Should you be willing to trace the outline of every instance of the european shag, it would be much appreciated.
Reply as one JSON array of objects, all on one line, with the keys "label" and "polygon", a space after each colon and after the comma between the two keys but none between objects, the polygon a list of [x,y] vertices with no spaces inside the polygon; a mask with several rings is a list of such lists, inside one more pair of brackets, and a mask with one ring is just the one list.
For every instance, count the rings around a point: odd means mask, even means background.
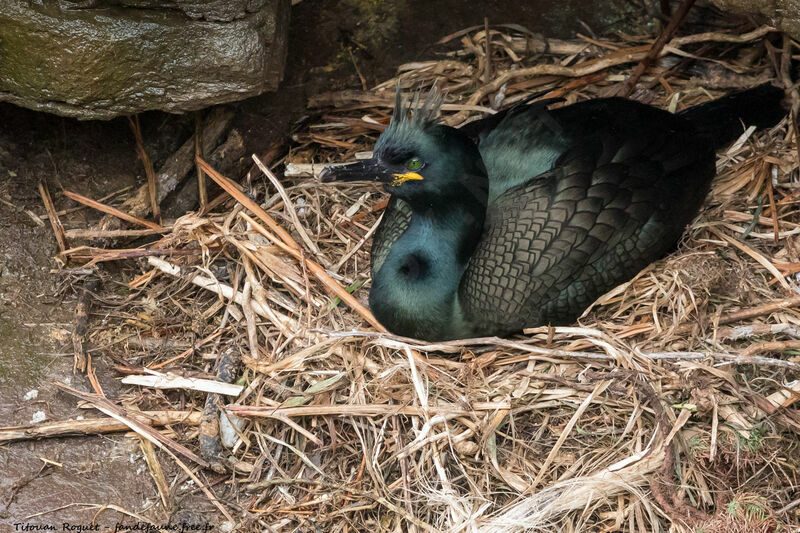
[{"label": "european shag", "polygon": [[550,100],[519,105],[458,129],[441,124],[436,118],[442,95],[432,90],[421,105],[402,103],[399,91],[391,123],[376,142],[372,159],[324,169],[322,181],[378,181],[392,195],[372,245],[372,285],[369,296],[370,309],[385,328],[397,334],[432,341],[506,334],[541,325],[571,324],[595,299],[673,250],[686,226],[698,212],[715,174],[715,151],[739,137],[745,125],[771,127],[785,116],[782,89],[764,85],[673,114],[635,101],[619,98],[595,99],[549,110]]}]

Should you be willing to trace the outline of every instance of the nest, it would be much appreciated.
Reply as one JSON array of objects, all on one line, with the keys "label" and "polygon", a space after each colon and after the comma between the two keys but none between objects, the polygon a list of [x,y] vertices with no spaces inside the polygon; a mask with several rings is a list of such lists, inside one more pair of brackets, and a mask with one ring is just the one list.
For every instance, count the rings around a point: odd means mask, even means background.
[{"label": "nest", "polygon": [[[747,131],[718,158],[718,174],[704,207],[673,254],[601,297],[573,327],[538,327],[520,336],[428,344],[383,333],[364,307],[370,283],[369,246],[387,197],[372,185],[323,185],[314,176],[324,164],[361,158],[388,123],[396,87],[423,91],[436,83],[446,94],[442,120],[456,126],[537,94],[569,103],[618,93],[651,48],[653,37],[580,38],[568,41],[546,40],[515,27],[495,27],[489,33],[477,28],[446,37],[433,48],[434,60],[401,65],[396,76],[372,89],[319,95],[308,103],[317,114],[297,127],[289,154],[250,172],[243,188],[200,164],[232,197],[210,212],[183,215],[161,239],[125,253],[142,257],[126,261],[130,295],[92,331],[92,338],[129,373],[158,369],[166,383],[182,379],[181,392],[136,388],[119,398],[128,411],[172,409],[179,394],[188,409],[200,412],[209,401],[197,384],[221,375],[217,366],[241,359],[232,396],[212,395],[212,403],[225,404],[234,436],[210,455],[199,446],[205,432],[163,430],[161,445],[187,460],[178,446],[224,473],[225,484],[211,485],[201,473],[193,477],[228,521],[240,531],[773,531],[797,525],[798,413],[793,406],[800,388],[798,293],[798,149],[794,123],[789,117],[767,132]],[[797,45],[786,39],[783,51],[766,41],[770,27],[745,32],[695,32],[674,38],[638,82],[631,97],[673,112],[770,79],[788,81],[780,60]],[[92,260],[120,259],[107,253]]]}]

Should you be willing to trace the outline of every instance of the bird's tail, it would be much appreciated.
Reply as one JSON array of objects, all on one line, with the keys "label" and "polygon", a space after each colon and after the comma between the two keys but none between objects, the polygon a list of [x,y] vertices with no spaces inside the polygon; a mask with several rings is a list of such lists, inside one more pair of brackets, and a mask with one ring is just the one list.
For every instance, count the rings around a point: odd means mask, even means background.
[{"label": "bird's tail", "polygon": [[740,136],[746,127],[754,125],[759,129],[773,126],[785,116],[787,112],[782,103],[785,96],[784,90],[769,84],[764,84],[754,88],[731,94],[715,100],[686,109],[679,114],[691,121],[703,136],[711,139],[715,149],[724,147]]}]

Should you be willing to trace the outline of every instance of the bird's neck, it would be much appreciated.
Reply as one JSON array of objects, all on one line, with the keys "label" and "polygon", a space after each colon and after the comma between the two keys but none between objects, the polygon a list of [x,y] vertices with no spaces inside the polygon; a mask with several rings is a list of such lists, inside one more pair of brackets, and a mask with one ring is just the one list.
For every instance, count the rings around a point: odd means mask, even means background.
[{"label": "bird's neck", "polygon": [[458,298],[458,290],[461,279],[481,234],[485,213],[485,203],[467,198],[451,198],[447,206],[430,205],[424,208],[413,208],[410,226],[394,245],[379,270],[373,274],[373,282],[370,294],[370,306],[377,318],[391,331],[407,336],[425,339],[458,338],[465,331]]}]

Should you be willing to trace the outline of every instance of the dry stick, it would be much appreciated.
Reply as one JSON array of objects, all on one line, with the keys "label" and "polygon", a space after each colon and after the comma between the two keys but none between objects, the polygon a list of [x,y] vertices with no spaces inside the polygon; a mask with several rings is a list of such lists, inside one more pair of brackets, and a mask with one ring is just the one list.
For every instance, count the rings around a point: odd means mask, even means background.
[{"label": "dry stick", "polygon": [[[340,299],[357,312],[374,327],[382,331],[386,331],[370,312],[326,272],[324,268],[315,262],[304,257],[300,251],[300,247],[294,240],[275,220],[253,201],[238,190],[230,180],[217,172],[204,161],[200,159],[197,164],[221,187],[236,200],[253,213],[273,231],[281,240],[285,250],[295,257],[299,261],[305,261],[306,266],[326,287],[337,295]],[[244,217],[257,231],[266,237],[274,239],[273,235],[266,231],[263,227],[250,217],[241,212],[240,216]]]},{"label": "dry stick", "polygon": [[161,216],[158,198],[158,187],[152,162],[149,157],[144,147],[141,131],[139,116],[135,114],[134,118],[128,117],[129,123],[134,135],[136,142],[138,155],[143,164],[146,175],[151,211],[154,218],[160,225],[161,221]]},{"label": "dry stick", "polygon": [[174,362],[180,359],[187,357],[204,345],[218,337],[228,328],[225,328],[217,331],[185,350],[176,356],[157,364],[148,367],[153,370],[157,370]]},{"label": "dry stick", "polygon": [[300,222],[293,205],[285,190],[278,179],[262,161],[253,153],[252,158],[257,166],[268,178],[278,192],[290,217],[302,239],[308,247],[317,257],[321,257],[321,253],[315,243],[311,240]]},{"label": "dry stick", "polygon": [[[201,114],[198,110],[195,114],[195,159],[202,159],[205,157],[201,140],[203,126]],[[205,175],[200,167],[197,166],[198,191],[201,211],[205,211],[207,203],[207,195]]]},{"label": "dry stick", "polygon": [[276,233],[285,244],[299,251],[299,247],[290,234],[283,229],[280,225],[256,203],[241,192],[234,182],[218,173],[215,169],[202,159],[198,159],[197,164],[227,193],[237,201],[252,212]]},{"label": "dry stick", "polygon": [[191,390],[237,397],[242,392],[244,386],[213,379],[186,377],[154,372],[146,374],[132,374],[125,377],[120,381],[124,384],[135,385],[160,389],[176,389]]},{"label": "dry stick", "polygon": [[[101,202],[104,202],[116,196],[122,195],[133,187],[129,185],[121,188],[117,190],[105,195],[97,200]],[[60,216],[74,213],[81,210],[87,207],[83,205],[77,206],[60,210],[56,213]]]},{"label": "dry stick", "polygon": [[766,182],[769,202],[771,208],[773,224],[773,243],[778,246],[780,233],[780,228],[776,204],[774,196],[774,188],[771,176],[771,170],[768,164],[767,166],[768,171]]},{"label": "dry stick", "polygon": [[800,348],[800,340],[788,340],[786,341],[774,341],[751,344],[741,352],[741,357],[749,357],[755,354],[770,351],[782,351]]},{"label": "dry stick", "polygon": [[[760,324],[756,323],[735,327],[729,327],[719,328],[716,332],[715,340],[737,340],[749,338],[756,336],[782,334],[794,337],[800,337],[800,327],[785,322],[776,324]],[[713,342],[713,339],[706,339],[707,342]]]},{"label": "dry stick", "polygon": [[101,203],[76,193],[66,190],[62,193],[69,198],[100,211],[107,213],[123,220],[143,226],[159,232],[165,232],[164,228],[158,224],[139,218],[123,212],[115,208]]},{"label": "dry stick", "polygon": [[338,273],[339,269],[366,243],[366,241],[370,239],[377,230],[383,218],[382,214],[377,221],[373,225],[364,235],[355,246],[352,247],[350,251],[346,252],[342,257],[332,268],[333,272]]},{"label": "dry stick", "polygon": [[162,468],[155,453],[154,447],[150,441],[144,438],[140,437],[140,447],[145,458],[152,477],[155,483],[161,498],[164,509],[169,511],[170,507],[169,503],[171,500],[169,486],[167,482]]},{"label": "dry stick", "polygon": [[[280,142],[273,144],[269,149],[262,153],[261,160],[266,161],[267,165],[273,164],[282,154],[287,148],[285,141],[280,141]],[[201,215],[205,214],[212,210],[229,198],[228,194],[223,192],[210,201],[206,208],[200,212]],[[243,176],[251,175],[257,168],[254,163]],[[234,182],[234,185],[241,190],[243,189],[240,185]]]},{"label": "dry stick", "polygon": [[636,67],[631,75],[623,85],[618,96],[629,96],[638,80],[651,64],[660,54],[664,47],[672,38],[691,7],[695,2],[695,0],[683,0],[679,7],[664,30],[653,44],[647,54]]},{"label": "dry stick", "polygon": [[[201,248],[193,249],[160,249],[156,248],[150,249],[111,249],[95,248],[87,246],[80,246],[66,251],[64,254],[72,259],[88,260],[90,262],[83,266],[88,267],[100,262],[111,261],[141,257],[154,256],[189,256],[200,255],[204,252]],[[224,248],[209,246],[207,250],[211,253],[215,253],[219,252]]]},{"label": "dry stick", "polygon": [[39,191],[45,208],[59,248],[62,254],[69,248],[63,226],[56,211],[46,183],[42,178],[38,185]]},{"label": "dry stick", "polygon": [[[0,443],[55,437],[82,436],[129,431],[129,426],[111,417],[103,417],[81,420],[69,420],[21,426],[0,427]],[[166,411],[144,411],[136,414],[152,426],[161,426],[179,423],[195,426],[199,423],[201,413],[193,411],[180,411],[168,410]],[[130,417],[134,417],[134,413],[129,413]]]},{"label": "dry stick", "polygon": [[88,229],[70,229],[65,231],[65,236],[69,239],[112,239],[126,237],[138,238],[139,237],[153,235],[171,231],[172,226],[164,226],[163,231],[158,231],[153,229],[131,230],[110,230]]},{"label": "dry stick", "polygon": [[393,404],[344,404],[286,407],[278,408],[262,406],[253,406],[230,404],[226,408],[237,415],[253,417],[278,418],[283,418],[314,416],[357,416],[368,417],[397,415],[416,416],[450,415],[463,416],[472,415],[483,416],[482,412],[503,409],[511,409],[511,405],[506,402],[474,402],[466,408],[460,404],[430,405],[425,407],[409,406],[401,406]]}]

